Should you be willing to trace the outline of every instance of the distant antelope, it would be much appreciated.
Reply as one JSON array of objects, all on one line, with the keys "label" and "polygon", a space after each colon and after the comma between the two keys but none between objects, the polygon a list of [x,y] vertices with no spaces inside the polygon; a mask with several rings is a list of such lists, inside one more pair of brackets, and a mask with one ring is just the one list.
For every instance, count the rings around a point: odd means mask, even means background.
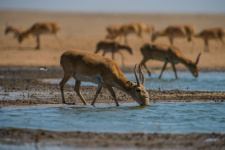
[{"label": "distant antelope", "polygon": [[220,40],[223,46],[224,45],[224,41],[223,38],[225,34],[225,32],[223,28],[211,28],[209,29],[205,29],[203,30],[199,33],[195,35],[195,37],[200,38],[202,38],[204,41],[204,51],[207,51],[205,52],[209,51],[209,49],[208,40],[213,39]]},{"label": "distant antelope", "polygon": [[141,67],[143,65],[146,69],[150,77],[151,73],[145,64],[148,60],[152,59],[153,60],[157,60],[165,62],[160,74],[159,79],[161,79],[162,74],[166,67],[168,62],[171,63],[173,70],[175,74],[176,79],[178,78],[175,66],[175,64],[180,63],[184,64],[187,67],[194,77],[198,77],[198,69],[197,64],[198,64],[201,53],[199,53],[198,58],[197,56],[196,62],[193,62],[189,59],[184,56],[177,47],[171,45],[161,44],[151,44],[147,43],[142,46],[141,49],[140,49],[143,56],[143,60],[140,63]]},{"label": "distant antelope", "polygon": [[113,40],[117,38],[118,37],[124,37],[124,43],[127,44],[127,35],[131,34],[131,33],[135,34],[142,39],[143,42],[143,34],[146,33],[151,34],[153,32],[154,28],[153,26],[148,26],[142,23],[129,23],[131,24],[126,24],[122,25],[119,29],[114,28],[113,32],[108,32],[108,35],[105,37],[109,39],[113,39]]},{"label": "distant antelope", "polygon": [[171,45],[173,45],[173,39],[179,37],[183,37],[187,38],[188,42],[192,41],[193,44],[193,38],[196,27],[193,25],[170,25],[172,26],[168,26],[166,29],[157,31],[152,34],[151,42],[152,41],[153,42],[158,38],[156,37],[164,36],[168,37]]},{"label": "distant antelope", "polygon": [[85,106],[87,103],[83,97],[80,90],[81,81],[87,82],[91,82],[97,84],[98,84],[97,90],[93,100],[91,104],[94,105],[98,95],[103,87],[107,88],[111,94],[114,99],[117,106],[119,106],[119,102],[118,104],[115,93],[112,87],[115,87],[131,96],[138,104],[142,106],[149,105],[149,95],[144,86],[145,80],[145,76],[141,70],[142,78],[142,84],[139,80],[136,71],[136,66],[135,64],[134,72],[137,82],[136,84],[132,82],[125,77],[117,65],[113,60],[93,53],[87,52],[80,50],[69,50],[61,55],[60,63],[64,71],[64,77],[60,83],[60,87],[62,99],[62,102],[65,103],[64,93],[63,88],[67,81],[72,77],[76,80],[75,87],[74,89],[84,104]]},{"label": "distant antelope", "polygon": [[120,50],[125,50],[129,52],[131,54],[133,54],[132,50],[129,46],[125,45],[122,45],[118,42],[109,40],[106,40],[98,42],[96,46],[96,50],[95,53],[97,53],[101,50],[103,50],[103,52],[102,56],[104,56],[107,52],[111,52],[112,54],[112,59],[115,60],[114,57],[114,53],[118,53],[122,56],[121,57],[122,66],[124,66],[124,57],[122,53],[121,54]]},{"label": "distant antelope", "polygon": [[40,35],[43,34],[52,34],[56,36],[54,37],[57,37],[57,33],[60,29],[60,28],[59,24],[55,23],[45,22],[47,23],[36,23],[27,30],[19,34],[18,39],[19,43],[20,43],[26,38],[30,35],[32,35],[36,37],[36,40],[37,44],[36,49],[40,49]]},{"label": "distant antelope", "polygon": [[22,28],[18,28],[11,26],[7,24],[6,23],[5,35],[9,34],[10,33],[14,34],[14,38],[18,38],[19,34],[23,32],[25,30]]},{"label": "distant antelope", "polygon": [[110,25],[106,27],[106,30],[108,35],[107,36],[116,34],[119,30],[120,28],[120,26],[118,25]]}]

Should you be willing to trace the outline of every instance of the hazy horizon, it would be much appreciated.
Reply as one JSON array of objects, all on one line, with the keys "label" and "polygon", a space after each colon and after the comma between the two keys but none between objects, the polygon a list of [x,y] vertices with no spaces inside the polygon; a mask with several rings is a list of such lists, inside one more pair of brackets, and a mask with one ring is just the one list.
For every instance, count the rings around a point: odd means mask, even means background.
[{"label": "hazy horizon", "polygon": [[165,0],[167,1],[159,0],[128,0],[130,1],[124,0],[78,0],[38,0],[40,1],[32,0],[0,0],[1,4],[0,9],[9,10],[24,10],[45,11],[49,11],[72,12],[77,12],[100,13],[208,13],[225,14],[225,0],[188,0],[190,1],[184,0]]}]

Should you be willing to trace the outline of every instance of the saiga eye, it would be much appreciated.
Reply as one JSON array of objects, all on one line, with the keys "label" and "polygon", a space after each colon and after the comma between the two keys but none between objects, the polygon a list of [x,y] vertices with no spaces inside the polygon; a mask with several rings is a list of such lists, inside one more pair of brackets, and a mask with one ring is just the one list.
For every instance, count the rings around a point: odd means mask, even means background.
[{"label": "saiga eye", "polygon": [[137,89],[136,92],[141,92],[141,90],[139,89]]}]

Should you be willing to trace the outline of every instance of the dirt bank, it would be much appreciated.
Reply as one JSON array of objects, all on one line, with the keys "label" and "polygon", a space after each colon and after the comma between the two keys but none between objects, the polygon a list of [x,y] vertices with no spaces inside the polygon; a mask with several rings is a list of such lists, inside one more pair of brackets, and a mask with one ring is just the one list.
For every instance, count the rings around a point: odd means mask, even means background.
[{"label": "dirt bank", "polygon": [[[3,78],[0,78],[1,96],[2,96],[1,105],[2,107],[9,106],[19,106],[47,104],[61,104],[61,96],[58,84],[53,84],[42,82],[42,78],[62,78],[63,74],[62,69],[58,67],[50,67],[47,72],[40,71],[38,67],[13,67],[5,68],[1,67],[0,70],[0,75]],[[161,102],[190,102],[199,101],[203,102],[208,101],[225,101],[225,93],[221,92],[209,91],[211,92],[203,91],[192,91],[170,90],[150,90],[150,103]],[[71,104],[75,104],[82,103],[80,99],[75,93],[72,86],[67,84],[65,87],[66,96],[66,102]],[[88,103],[90,104],[94,96],[97,87],[91,86],[82,86],[81,90]],[[103,89],[98,98],[96,104],[104,103],[109,104],[114,103],[114,101],[107,89]],[[116,94],[119,103],[135,103],[135,101],[129,96],[123,92],[115,89]],[[10,93],[14,92],[18,92],[21,94],[19,96],[13,95],[10,97]],[[4,96],[9,97],[5,101]],[[125,68],[128,72],[129,68]]]},{"label": "dirt bank", "polygon": [[61,149],[70,147],[75,148],[99,148],[122,149],[169,149],[188,149],[211,150],[215,149],[220,150],[225,149],[224,142],[225,144],[225,134],[213,133],[207,133],[175,134],[160,134],[156,133],[152,134],[140,133],[127,133],[123,134],[115,133],[104,133],[82,132],[60,132],[40,130],[14,129],[0,129],[0,142],[3,144],[20,146],[26,144],[33,145],[37,148],[43,148],[49,146],[56,146]]}]

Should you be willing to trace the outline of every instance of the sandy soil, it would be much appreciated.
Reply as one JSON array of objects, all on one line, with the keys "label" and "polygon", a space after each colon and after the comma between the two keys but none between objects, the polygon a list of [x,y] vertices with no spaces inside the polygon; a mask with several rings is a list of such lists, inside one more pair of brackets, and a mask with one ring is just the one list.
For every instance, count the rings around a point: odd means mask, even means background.
[{"label": "sandy soil", "polygon": [[[225,27],[225,15],[184,15],[142,14],[88,14],[29,12],[7,11],[0,11],[0,91],[1,95],[0,107],[43,105],[52,104],[61,104],[61,98],[58,85],[41,82],[43,78],[62,78],[63,74],[62,70],[59,66],[59,59],[61,54],[68,49],[81,49],[87,51],[94,52],[96,43],[105,38],[105,27],[110,24],[121,24],[129,22],[142,22],[148,24],[154,24],[157,29],[162,29],[168,25],[173,24],[195,24],[198,32],[205,28],[214,27]],[[5,144],[19,145],[26,143],[42,144],[46,145],[49,144],[60,146],[85,147],[121,148],[172,149],[224,149],[225,135],[221,134],[155,134],[133,133],[122,134],[106,133],[65,132],[60,132],[37,130],[13,129],[0,129],[0,143]],[[41,50],[34,50],[35,44],[35,39],[29,38],[20,45],[15,38],[11,35],[4,36],[5,23],[15,26],[27,28],[36,22],[42,22],[45,21],[55,21],[61,24],[62,28],[59,34],[60,39],[56,39],[50,35],[43,35],[41,38]],[[225,101],[225,92],[207,92],[187,91],[173,90],[171,91],[150,91],[150,103],[164,102]],[[210,53],[203,52],[199,64],[200,71],[225,71],[225,51],[221,44],[217,41],[210,41]],[[139,48],[143,43],[135,35],[129,35],[128,41],[134,52],[134,55],[130,55],[125,52],[123,52],[126,57],[125,62],[126,67],[120,69],[124,72],[132,72],[135,64],[140,62],[142,58]],[[198,53],[203,51],[203,41],[199,39],[195,39],[194,49],[192,49],[192,45],[182,38],[175,40],[175,45],[189,58],[194,61]],[[66,102],[70,104],[81,103],[80,99],[74,93],[73,86],[65,85],[66,96]],[[96,87],[86,86],[81,89],[86,100],[90,104],[95,93]],[[96,103],[114,103],[112,97],[105,88],[100,94]],[[132,98],[120,91],[115,90],[120,104],[125,103],[133,103]],[[12,96],[12,100],[4,100],[4,95],[7,96],[12,92],[21,92],[23,98],[16,98]],[[152,61],[147,65],[154,69],[162,68],[163,62]],[[48,72],[43,72],[39,70],[39,66],[48,66]],[[169,43],[167,38],[160,38],[157,42]],[[182,65],[177,65],[177,70],[188,70]],[[120,56],[116,54],[116,62],[121,66]],[[149,42],[150,37],[146,35],[145,42]],[[7,138],[15,139],[10,142]],[[107,58],[112,56],[108,53]]]}]

